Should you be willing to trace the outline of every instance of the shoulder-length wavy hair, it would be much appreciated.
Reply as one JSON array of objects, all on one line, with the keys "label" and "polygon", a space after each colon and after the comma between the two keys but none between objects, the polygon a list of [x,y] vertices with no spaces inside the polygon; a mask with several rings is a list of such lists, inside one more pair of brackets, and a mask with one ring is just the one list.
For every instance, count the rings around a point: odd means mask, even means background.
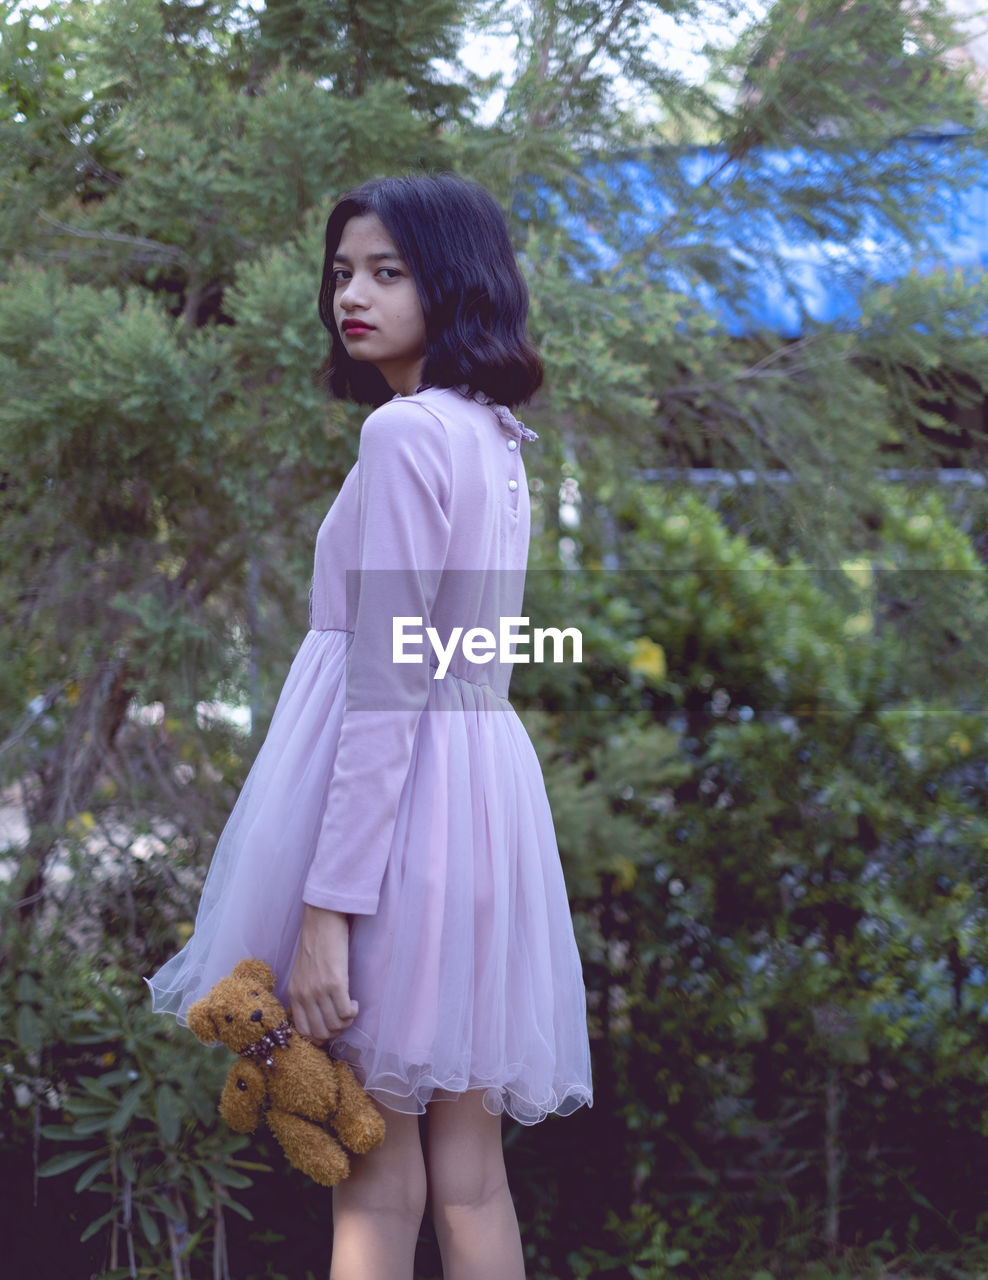
[{"label": "shoulder-length wavy hair", "polygon": [[426,353],[422,384],[441,387],[463,386],[510,407],[528,401],[543,381],[543,365],[527,333],[528,292],[516,260],[503,213],[492,195],[480,186],[451,174],[373,179],[345,195],[333,209],[327,222],[323,273],[319,297],[319,316],[331,336],[330,353],[322,368],[319,382],[336,397],[377,406],[394,395],[378,370],[371,363],[352,360],[344,348],[333,316],[333,262],[346,224],[352,217],[372,213],[380,219],[408,266],[417,289],[426,324]]}]

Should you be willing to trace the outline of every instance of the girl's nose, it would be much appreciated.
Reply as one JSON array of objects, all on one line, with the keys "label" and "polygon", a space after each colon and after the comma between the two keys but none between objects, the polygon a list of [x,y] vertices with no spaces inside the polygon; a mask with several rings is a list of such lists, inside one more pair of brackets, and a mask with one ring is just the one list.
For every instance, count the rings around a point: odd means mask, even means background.
[{"label": "girl's nose", "polygon": [[338,294],[340,306],[344,309],[350,309],[365,305],[364,290],[351,278],[338,287]]}]

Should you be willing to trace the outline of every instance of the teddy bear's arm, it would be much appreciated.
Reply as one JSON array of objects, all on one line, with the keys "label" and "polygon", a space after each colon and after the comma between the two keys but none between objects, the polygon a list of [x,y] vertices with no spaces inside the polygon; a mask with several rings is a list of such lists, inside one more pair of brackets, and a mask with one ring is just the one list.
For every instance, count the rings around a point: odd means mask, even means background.
[{"label": "teddy bear's arm", "polygon": [[266,1085],[263,1071],[257,1064],[241,1060],[231,1065],[220,1100],[219,1111],[228,1124],[237,1132],[246,1133],[253,1132],[259,1122],[266,1095]]}]

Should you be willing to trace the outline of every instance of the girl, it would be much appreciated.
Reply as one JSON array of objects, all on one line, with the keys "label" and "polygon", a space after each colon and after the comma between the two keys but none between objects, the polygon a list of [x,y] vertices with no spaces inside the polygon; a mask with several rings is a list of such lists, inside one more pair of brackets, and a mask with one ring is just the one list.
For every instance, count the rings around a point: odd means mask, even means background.
[{"label": "girl", "polygon": [[448,653],[452,637],[519,617],[529,537],[529,507],[521,444],[536,437],[504,407],[526,401],[541,384],[542,366],[526,335],[527,295],[499,206],[483,188],[443,175],[371,181],[346,196],[329,215],[319,311],[332,339],[324,380],[333,394],[377,406],[363,424],[358,455],[317,537],[309,632],[293,664],[267,736],[214,855],[191,940],[151,981],[156,1008],[178,1015],[247,954],[269,961],[299,1030],[347,1062],[384,1109],[389,1131],[382,1147],[354,1162],[350,1178],[335,1189],[331,1280],[411,1280],[416,1241],[428,1191],[447,1280],[524,1280],[522,1249],[503,1164],[499,1117],[505,1112],[525,1125],[592,1102],[584,988],[544,784],[529,738],[507,700],[512,655],[460,645],[443,675],[424,637],[430,626]]}]

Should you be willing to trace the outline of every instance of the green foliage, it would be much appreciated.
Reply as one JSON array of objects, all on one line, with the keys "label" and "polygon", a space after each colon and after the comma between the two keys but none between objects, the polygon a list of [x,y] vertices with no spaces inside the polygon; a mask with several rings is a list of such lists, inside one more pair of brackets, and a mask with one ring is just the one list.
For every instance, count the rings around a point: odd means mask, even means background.
[{"label": "green foliage", "polygon": [[270,0],[259,15],[259,36],[256,56],[262,65],[284,61],[331,83],[335,100],[361,98],[376,81],[403,84],[405,95],[415,106],[440,119],[455,115],[468,96],[463,86],[440,78],[437,63],[456,59],[463,8],[456,0],[398,0],[371,0],[358,6],[335,2],[312,5],[300,0]]},{"label": "green foliage", "polygon": [[193,1275],[191,1263],[200,1250],[211,1249],[216,1265],[225,1265],[225,1213],[249,1215],[236,1195],[252,1183],[249,1172],[263,1167],[240,1155],[249,1140],[228,1130],[218,1119],[216,1102],[227,1064],[193,1042],[190,1034],[165,1027],[133,990],[133,976],[110,968],[102,972],[66,939],[50,935],[46,952],[7,970],[2,990],[5,1072],[0,1082],[4,1108],[31,1112],[38,1136],[36,1177],[67,1181],[81,1201],[78,1216],[80,1242],[97,1241],[107,1275],[142,1267],[151,1275],[166,1255],[175,1276]]},{"label": "green foliage", "polygon": [[[618,1217],[598,1226],[629,1245],[584,1251],[575,1274],[663,1274],[707,1275],[710,1259],[730,1251],[740,1280],[770,1251],[770,1270],[793,1275],[812,1240],[867,1238],[874,1220],[893,1220],[898,1239],[923,1248],[950,1228],[951,1242],[976,1241],[981,1210],[968,1181],[985,1133],[977,1103],[988,965],[981,894],[988,875],[985,783],[988,752],[979,639],[961,645],[976,661],[961,674],[936,657],[939,636],[984,620],[988,576],[966,539],[951,527],[936,496],[906,504],[893,495],[870,551],[845,565],[843,586],[791,559],[784,563],[726,530],[714,512],[690,495],[624,492],[626,571],[569,570],[536,575],[534,606],[590,622],[592,663],[564,681],[549,668],[525,668],[520,681],[546,777],[587,963],[599,1091],[606,1111],[593,1140],[624,1175],[605,1200]],[[938,1141],[952,1150],[953,1168],[929,1156]],[[624,1232],[627,1202],[641,1215],[632,1234]]]},{"label": "green foliage", "polygon": [[752,25],[730,55],[735,65],[745,69],[751,102],[743,137],[745,147],[758,138],[781,138],[797,144],[819,146],[823,138],[838,140],[849,133],[857,144],[864,145],[936,123],[974,124],[977,113],[964,87],[964,73],[951,69],[944,56],[956,40],[945,5],[937,1],[915,5],[897,0],[872,8],[844,6],[840,0],[782,0],[766,7],[763,20]]},{"label": "green foliage", "polygon": [[[980,332],[983,327],[986,302],[981,280],[965,278],[961,272],[941,272],[922,278],[910,274],[894,288],[878,289],[865,300],[860,336],[860,359],[887,390],[891,423],[896,425],[887,446],[907,464],[923,458],[922,440],[928,441],[939,458],[950,462],[970,451],[983,455],[984,433],[976,412],[963,413],[979,406],[986,373]],[[918,422],[922,435],[918,438],[906,425]],[[948,345],[943,345],[935,334],[949,337]]]},{"label": "green foliage", "polygon": [[624,1247],[618,1254],[611,1254],[595,1248],[569,1258],[573,1276],[580,1278],[614,1275],[628,1276],[630,1280],[668,1280],[689,1258],[683,1249],[670,1247],[667,1242],[668,1226],[653,1213],[639,1205],[633,1210],[630,1223],[622,1223],[614,1214],[607,1225],[608,1231],[616,1237]]}]

